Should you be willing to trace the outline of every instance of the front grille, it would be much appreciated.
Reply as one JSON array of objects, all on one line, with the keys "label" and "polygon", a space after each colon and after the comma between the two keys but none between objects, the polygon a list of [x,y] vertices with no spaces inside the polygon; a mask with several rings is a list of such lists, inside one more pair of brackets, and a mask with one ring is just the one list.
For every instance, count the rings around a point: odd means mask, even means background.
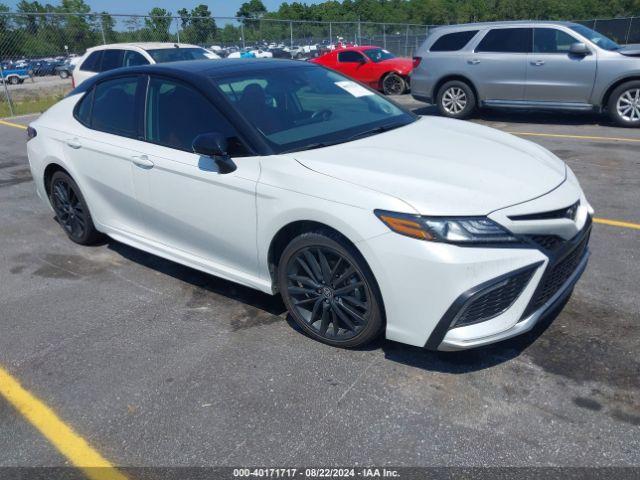
[{"label": "front grille", "polygon": [[522,318],[524,318],[540,308],[556,294],[576,270],[586,251],[589,239],[589,233],[588,231],[572,250],[571,250],[559,260],[549,265]]},{"label": "front grille", "polygon": [[564,244],[565,240],[560,237],[556,235],[533,235],[529,237],[532,241],[545,250],[554,251],[561,247]]},{"label": "front grille", "polygon": [[495,317],[499,315],[511,307],[528,283],[538,265],[520,271],[481,290],[470,298],[457,315],[457,319],[453,323],[453,327],[473,324],[485,321]]},{"label": "front grille", "polygon": [[534,220],[557,219],[565,219],[575,220],[578,208],[580,205],[580,199],[575,203],[567,207],[556,210],[531,214],[517,215],[508,217],[512,220],[517,221]]}]

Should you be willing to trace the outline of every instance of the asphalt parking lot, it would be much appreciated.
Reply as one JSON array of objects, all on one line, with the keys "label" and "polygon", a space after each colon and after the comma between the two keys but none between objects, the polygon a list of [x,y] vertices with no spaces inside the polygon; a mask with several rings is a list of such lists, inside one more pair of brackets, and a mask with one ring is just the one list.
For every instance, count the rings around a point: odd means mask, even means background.
[{"label": "asphalt parking lot", "polygon": [[[590,264],[566,307],[550,326],[489,348],[459,353],[435,353],[383,340],[364,350],[337,350],[307,338],[286,319],[282,301],[135,250],[115,241],[89,248],[71,244],[35,194],[28,168],[22,129],[0,123],[0,365],[110,462],[118,466],[306,466],[353,465],[436,466],[640,466],[640,266],[640,215],[640,131],[612,127],[599,116],[486,112],[472,120],[521,135],[546,147],[568,162],[579,179],[599,218],[628,223],[628,227],[596,223],[592,235]],[[0,395],[0,466],[62,466],[70,461]],[[405,97],[399,100],[421,114],[433,114],[432,109]],[[26,124],[30,118],[18,118],[9,123]]]}]

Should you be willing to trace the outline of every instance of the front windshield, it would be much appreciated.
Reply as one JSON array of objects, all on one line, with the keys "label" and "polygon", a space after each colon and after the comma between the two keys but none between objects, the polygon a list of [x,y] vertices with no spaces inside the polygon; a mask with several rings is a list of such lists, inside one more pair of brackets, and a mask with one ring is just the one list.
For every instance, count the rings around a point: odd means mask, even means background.
[{"label": "front windshield", "polygon": [[373,49],[369,49],[364,51],[365,55],[374,62],[377,63],[382,61],[397,58],[393,54],[383,49],[379,48],[375,48]]},{"label": "front windshield", "polygon": [[572,25],[570,28],[581,35],[585,37],[599,47],[610,51],[619,50],[621,47],[617,43],[605,36],[585,26],[581,25]]},{"label": "front windshield", "polygon": [[210,59],[211,57],[205,49],[196,47],[188,48],[177,48],[173,48],[155,49],[147,50],[156,63],[162,63],[179,61],[190,60]]},{"label": "front windshield", "polygon": [[315,148],[348,141],[408,124],[414,121],[416,117],[388,101],[384,97],[337,73],[317,66],[306,66],[283,69],[275,69],[212,79],[232,104],[264,137],[277,153]]}]

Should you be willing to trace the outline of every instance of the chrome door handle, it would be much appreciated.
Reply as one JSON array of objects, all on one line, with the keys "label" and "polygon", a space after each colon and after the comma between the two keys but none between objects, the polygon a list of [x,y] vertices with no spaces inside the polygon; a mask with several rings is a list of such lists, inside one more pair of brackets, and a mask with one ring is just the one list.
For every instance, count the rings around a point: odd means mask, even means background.
[{"label": "chrome door handle", "polygon": [[72,138],[74,139],[70,139],[66,140],[66,144],[71,148],[76,149],[80,149],[82,146],[80,142],[77,138]]},{"label": "chrome door handle", "polygon": [[541,66],[545,64],[546,63],[542,60],[538,60],[536,61],[532,61],[531,64],[535,66]]},{"label": "chrome door handle", "polygon": [[479,59],[472,59],[468,60],[468,63],[473,65],[477,65],[478,64],[481,62]]},{"label": "chrome door handle", "polygon": [[138,156],[132,156],[131,158],[133,163],[141,167],[146,168],[151,168],[155,165],[154,164],[146,155],[142,155]]}]

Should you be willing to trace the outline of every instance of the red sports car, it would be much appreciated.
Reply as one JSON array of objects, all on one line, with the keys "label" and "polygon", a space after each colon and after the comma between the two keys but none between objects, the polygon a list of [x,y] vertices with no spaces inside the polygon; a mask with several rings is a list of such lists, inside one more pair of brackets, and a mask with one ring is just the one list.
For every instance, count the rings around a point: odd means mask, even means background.
[{"label": "red sports car", "polygon": [[379,47],[373,46],[361,46],[355,47],[339,48],[310,61],[338,71],[388,95],[398,95],[403,93],[407,90],[409,82],[409,76],[413,68],[413,60],[408,58],[399,58]]}]

